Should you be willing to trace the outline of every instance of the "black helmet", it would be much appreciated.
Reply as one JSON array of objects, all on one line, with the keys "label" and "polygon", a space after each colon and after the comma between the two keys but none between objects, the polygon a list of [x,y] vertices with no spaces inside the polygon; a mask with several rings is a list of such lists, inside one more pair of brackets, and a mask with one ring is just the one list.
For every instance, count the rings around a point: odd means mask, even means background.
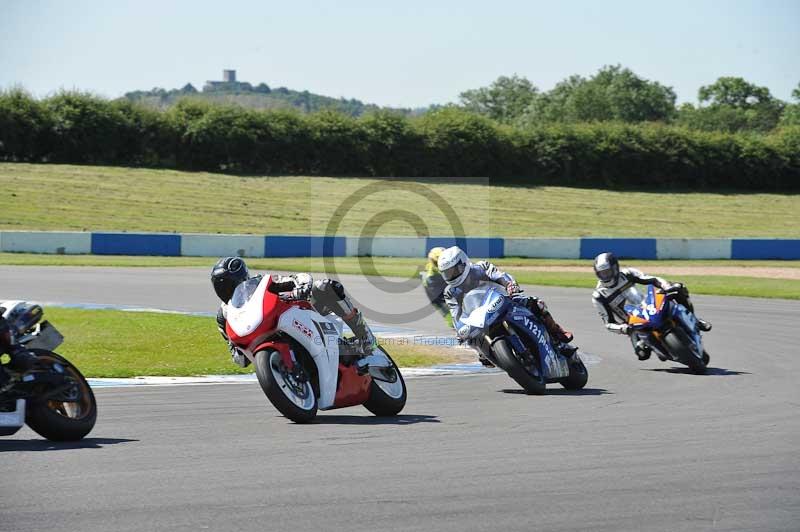
[{"label": "black helmet", "polygon": [[213,268],[211,274],[211,281],[214,289],[219,298],[226,304],[231,298],[235,289],[239,284],[248,279],[249,275],[248,269],[243,259],[236,257],[226,257],[220,259]]},{"label": "black helmet", "polygon": [[609,252],[599,254],[595,259],[594,264],[594,271],[598,279],[604,284],[608,285],[616,281],[619,273],[619,262],[613,253]]}]

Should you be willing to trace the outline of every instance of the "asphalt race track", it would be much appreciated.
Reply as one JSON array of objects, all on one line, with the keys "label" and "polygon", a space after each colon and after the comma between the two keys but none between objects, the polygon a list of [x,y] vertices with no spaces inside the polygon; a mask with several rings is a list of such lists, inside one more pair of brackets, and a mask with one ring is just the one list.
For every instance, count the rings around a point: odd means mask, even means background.
[{"label": "asphalt race track", "polygon": [[[695,296],[698,314],[715,324],[706,337],[712,359],[708,376],[695,376],[669,363],[636,361],[626,338],[608,334],[602,328],[584,289],[527,289],[547,300],[555,316],[576,334],[576,343],[600,361],[591,366],[587,389],[571,393],[553,385],[550,396],[534,397],[517,393],[516,385],[503,374],[415,378],[408,381],[409,403],[398,419],[379,420],[360,407],[322,413],[314,425],[297,426],[279,417],[255,384],[97,389],[100,412],[97,427],[85,442],[51,445],[26,428],[13,437],[0,439],[0,531],[286,530],[505,530],[679,531],[684,530],[800,530],[800,353],[797,348],[800,302]],[[215,305],[205,269],[33,268],[1,267],[1,297],[77,303],[121,304],[193,311],[214,311]],[[422,294],[380,294],[362,278],[342,276],[343,283],[366,307],[413,309]],[[430,315],[407,326],[423,332],[446,332],[439,317]]]}]

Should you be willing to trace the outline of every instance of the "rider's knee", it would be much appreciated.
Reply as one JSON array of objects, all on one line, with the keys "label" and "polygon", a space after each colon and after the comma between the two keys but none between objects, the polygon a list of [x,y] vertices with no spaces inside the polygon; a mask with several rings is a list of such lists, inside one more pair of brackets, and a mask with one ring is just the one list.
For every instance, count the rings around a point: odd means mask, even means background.
[{"label": "rider's knee", "polygon": [[327,300],[332,301],[344,299],[345,295],[343,285],[334,279],[320,279],[315,281],[312,286],[312,296],[321,301]]}]

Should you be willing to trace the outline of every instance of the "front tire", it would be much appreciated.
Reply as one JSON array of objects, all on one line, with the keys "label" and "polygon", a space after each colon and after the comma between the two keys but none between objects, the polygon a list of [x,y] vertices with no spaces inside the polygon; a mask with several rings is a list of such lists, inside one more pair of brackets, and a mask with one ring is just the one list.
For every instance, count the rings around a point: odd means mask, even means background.
[{"label": "front tire", "polygon": [[71,396],[69,401],[60,401],[53,399],[44,401],[35,399],[30,399],[27,404],[26,421],[30,428],[46,439],[53,441],[77,441],[83,439],[94,427],[97,415],[97,405],[92,389],[80,371],[68,361],[55,353],[48,351],[33,349],[32,351],[40,361],[53,367],[60,366],[64,374],[72,378],[75,382],[74,388],[63,392]]},{"label": "front tire", "polygon": [[579,357],[576,363],[569,363],[569,375],[558,382],[567,390],[578,390],[584,388],[588,381],[588,371],[583,362]]},{"label": "front tire", "polygon": [[528,372],[517,358],[508,342],[504,337],[496,340],[492,343],[492,347],[499,366],[529,394],[536,395],[542,395],[546,392],[546,387],[545,383],[535,377]]},{"label": "front tire", "polygon": [[318,405],[316,394],[309,378],[298,380],[286,366],[279,351],[269,349],[256,352],[254,365],[259,383],[268,399],[282,415],[297,423],[309,423],[316,417]]},{"label": "front tire", "polygon": [[706,362],[702,359],[697,357],[691,347],[691,340],[687,334],[681,329],[675,328],[670,333],[663,337],[663,342],[669,350],[672,356],[688,366],[693,373],[698,374],[704,374],[706,371]]},{"label": "front tire", "polygon": [[368,409],[373,414],[380,417],[388,417],[397,415],[404,408],[407,398],[407,389],[401,373],[393,360],[390,356],[382,347],[378,347],[389,359],[392,363],[392,367],[397,375],[397,379],[395,383],[384,382],[373,378],[370,387],[370,392],[369,399],[364,403],[364,407]]}]

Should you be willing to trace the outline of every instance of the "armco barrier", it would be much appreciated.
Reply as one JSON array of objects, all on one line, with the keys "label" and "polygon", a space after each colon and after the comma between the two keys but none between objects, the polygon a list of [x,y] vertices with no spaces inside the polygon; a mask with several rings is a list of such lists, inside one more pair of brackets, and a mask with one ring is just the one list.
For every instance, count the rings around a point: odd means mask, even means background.
[{"label": "armco barrier", "polygon": [[7,252],[78,254],[182,256],[214,256],[237,255],[249,257],[387,256],[406,257],[424,257],[431,247],[459,245],[471,256],[485,258],[516,257],[578,259],[590,259],[603,251],[611,251],[622,258],[645,259],[771,259],[800,260],[800,239],[735,239],[627,238],[515,238],[475,237],[339,237],[296,235],[243,235],[139,233],[107,233],[4,231],[0,234],[0,250]]}]

